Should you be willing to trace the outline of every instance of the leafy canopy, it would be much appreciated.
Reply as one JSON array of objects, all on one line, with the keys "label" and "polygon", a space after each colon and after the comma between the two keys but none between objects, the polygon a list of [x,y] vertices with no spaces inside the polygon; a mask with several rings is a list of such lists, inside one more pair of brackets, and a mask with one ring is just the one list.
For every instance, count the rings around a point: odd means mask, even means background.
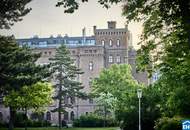
[{"label": "leafy canopy", "polygon": [[51,74],[48,71],[48,66],[44,66],[36,65],[35,63],[40,56],[40,54],[31,53],[33,52],[29,48],[23,47],[25,48],[20,48],[16,43],[15,39],[12,37],[8,37],[0,36],[0,84],[0,92],[4,95],[6,95],[13,90],[15,91],[19,91],[22,87],[26,85],[29,86],[36,83],[37,82],[43,80]]},{"label": "leafy canopy", "polygon": [[43,108],[49,105],[53,102],[52,98],[53,94],[53,89],[51,84],[49,83],[43,82],[45,83],[39,82],[35,84],[34,84],[31,86],[26,86],[22,87],[20,91],[14,91],[14,90],[10,92],[10,94],[4,97],[4,102],[5,106],[11,106],[15,108],[16,109],[24,109],[22,110],[29,109],[34,109],[35,111],[39,111],[45,109]]},{"label": "leafy canopy", "polygon": [[0,3],[0,9],[1,7],[0,14],[0,29],[10,29],[11,26],[15,24],[14,23],[22,20],[22,17],[29,13],[31,10],[31,8],[27,8],[26,5],[30,2],[32,1],[30,0],[1,0]]},{"label": "leafy canopy", "polygon": [[159,118],[161,114],[160,111],[160,105],[161,99],[160,90],[156,87],[144,87],[140,84],[137,83],[132,76],[131,72],[131,68],[128,64],[124,64],[122,65],[112,65],[109,69],[105,69],[101,72],[99,77],[93,80],[92,85],[94,94],[97,95],[97,100],[102,102],[98,102],[99,104],[104,105],[105,105],[114,112],[117,120],[122,122],[121,126],[124,130],[128,129],[133,130],[138,129],[138,101],[137,94],[136,92],[139,87],[143,90],[142,99],[142,123],[143,129],[153,129],[154,125],[154,121]]}]

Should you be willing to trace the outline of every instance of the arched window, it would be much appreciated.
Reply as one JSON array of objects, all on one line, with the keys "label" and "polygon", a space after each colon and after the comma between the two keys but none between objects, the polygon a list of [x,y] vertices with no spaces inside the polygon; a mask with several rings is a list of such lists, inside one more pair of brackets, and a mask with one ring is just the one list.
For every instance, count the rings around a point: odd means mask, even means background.
[{"label": "arched window", "polygon": [[66,104],[70,103],[68,101],[68,97],[66,96],[64,96],[64,103]]},{"label": "arched window", "polygon": [[74,104],[75,102],[75,97],[70,97],[71,104]]},{"label": "arched window", "polygon": [[68,112],[65,111],[64,114],[64,120],[68,120],[69,116],[68,118]]},{"label": "arched window", "polygon": [[0,121],[3,121],[3,115],[1,111],[0,114]]},{"label": "arched window", "polygon": [[70,114],[70,119],[73,120],[74,120],[74,114],[73,110]]},{"label": "arched window", "polygon": [[117,44],[116,44],[119,48],[120,44],[120,41],[121,40],[117,39]]},{"label": "arched window", "polygon": [[101,42],[102,46],[105,46],[105,41],[103,39]]},{"label": "arched window", "polygon": [[48,111],[46,114],[46,119],[49,121],[51,121],[51,113]]},{"label": "arched window", "polygon": [[109,46],[112,47],[113,45],[111,38],[109,41]]},{"label": "arched window", "polygon": [[91,70],[92,72],[93,68],[93,63],[94,62],[90,61],[89,66],[89,70]]}]

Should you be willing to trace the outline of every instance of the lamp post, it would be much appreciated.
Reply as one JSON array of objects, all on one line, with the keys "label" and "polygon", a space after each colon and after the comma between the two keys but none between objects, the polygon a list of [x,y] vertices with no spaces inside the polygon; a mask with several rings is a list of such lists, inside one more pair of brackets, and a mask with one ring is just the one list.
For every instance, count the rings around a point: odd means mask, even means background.
[{"label": "lamp post", "polygon": [[141,103],[142,93],[142,89],[138,89],[137,91],[137,95],[139,100],[139,130],[141,130]]}]

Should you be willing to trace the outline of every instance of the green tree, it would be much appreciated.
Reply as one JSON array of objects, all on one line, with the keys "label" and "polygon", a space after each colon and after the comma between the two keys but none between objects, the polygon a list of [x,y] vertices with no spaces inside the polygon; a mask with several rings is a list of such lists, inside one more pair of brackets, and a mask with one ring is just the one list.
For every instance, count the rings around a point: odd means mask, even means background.
[{"label": "green tree", "polygon": [[94,112],[100,116],[105,115],[103,116],[104,118],[104,127],[108,126],[107,125],[107,121],[106,123],[107,117],[108,115],[110,118],[114,118],[114,111],[116,103],[117,100],[113,97],[113,95],[108,92],[109,93],[104,94],[106,93],[100,93],[98,97],[96,99],[96,104],[101,107],[97,107],[99,108],[95,110],[96,111]]},{"label": "green tree", "polygon": [[[79,90],[83,89],[83,87],[81,83],[77,81],[77,75],[78,77],[82,73],[79,68],[78,68],[74,65],[74,61],[71,59],[70,54],[65,45],[61,45],[56,51],[55,57],[50,59],[51,62],[52,60],[51,67],[51,68],[54,73],[53,76],[54,74],[56,84],[55,85],[57,91],[57,95],[55,97],[58,101],[58,108],[57,108],[53,111],[58,111],[59,128],[61,128],[61,114],[65,112],[65,108],[69,107],[73,107],[74,101],[75,103],[75,98],[78,97],[82,98],[86,97],[86,94]],[[66,100],[70,98],[71,99],[71,103],[68,103]],[[66,99],[64,103],[63,100],[63,99]]]},{"label": "green tree", "polygon": [[[113,109],[115,113],[116,119],[121,122],[121,126],[124,130],[128,129],[133,130],[138,129],[138,100],[136,91],[138,87],[143,89],[142,106],[142,129],[154,130],[153,129],[154,125],[154,121],[160,117],[160,102],[161,98],[159,93],[159,89],[155,87],[150,87],[146,88],[136,82],[132,76],[131,71],[131,69],[129,65],[124,64],[122,65],[113,65],[109,68],[108,69],[104,69],[100,74],[99,78],[95,79],[92,83],[93,91],[98,98],[103,92],[105,95],[109,93],[113,96],[115,104],[110,106],[114,107]],[[102,102],[106,102],[107,101],[106,97]]]},{"label": "green tree", "polygon": [[20,91],[14,91],[14,90],[8,95],[4,97],[4,102],[5,106],[11,106],[15,108],[16,109],[20,109],[24,111],[25,113],[25,129],[27,129],[27,111],[31,109],[35,109],[34,110],[39,112],[44,111],[44,108],[51,104],[53,101],[52,97],[53,95],[53,89],[51,84],[47,83],[37,82],[39,83],[34,84],[31,86],[30,87],[26,86],[22,87]]},{"label": "green tree", "polygon": [[[8,95],[13,91],[20,91],[23,86],[29,86],[36,83],[37,82],[42,80],[50,75],[49,71],[48,66],[44,66],[36,65],[35,63],[39,57],[41,55],[32,53],[30,49],[25,47],[21,48],[17,45],[15,39],[12,37],[8,37],[0,36],[0,86],[0,93],[5,96]],[[14,118],[15,112],[15,107],[10,104],[9,109],[10,107],[10,115],[9,128],[12,129],[13,127]]]},{"label": "green tree", "polygon": [[32,1],[30,0],[1,0],[0,3],[0,9],[1,7],[0,16],[0,29],[10,29],[11,26],[16,22],[21,21],[23,16],[24,16],[30,12],[31,8],[27,8],[26,5],[30,2]]}]

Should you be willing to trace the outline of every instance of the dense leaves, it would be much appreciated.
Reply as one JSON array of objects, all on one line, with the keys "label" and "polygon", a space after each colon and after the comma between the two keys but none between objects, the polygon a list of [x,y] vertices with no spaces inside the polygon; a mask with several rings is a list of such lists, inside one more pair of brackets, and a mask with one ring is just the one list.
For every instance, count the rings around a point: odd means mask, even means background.
[{"label": "dense leaves", "polygon": [[31,8],[27,8],[26,5],[32,0],[1,0],[0,3],[0,29],[10,29],[11,26],[16,22],[21,21],[23,16],[24,16],[30,12]]},{"label": "dense leaves", "polygon": [[8,37],[0,36],[0,84],[0,90],[1,94],[6,95],[13,90],[17,91],[25,85],[30,85],[42,80],[50,75],[48,71],[48,66],[44,66],[36,65],[35,63],[39,57],[41,55],[32,53],[30,49],[28,48],[20,48],[16,43],[16,42],[13,37]]},{"label": "dense leaves", "polygon": [[102,98],[105,100],[101,102],[103,103],[113,110],[114,110],[115,114],[117,120],[121,122],[121,126],[124,130],[131,129],[129,130],[134,130],[138,128],[138,100],[136,91],[139,87],[143,89],[142,104],[142,129],[153,130],[154,125],[154,121],[160,117],[161,116],[160,109],[161,96],[159,91],[160,91],[158,87],[150,87],[146,88],[136,82],[132,76],[131,71],[131,69],[129,65],[123,64],[125,65],[113,65],[108,69],[103,70],[98,78],[94,80],[92,85],[93,87],[93,92],[98,95],[98,97],[102,95],[103,92],[105,96],[106,95],[110,95],[113,100],[109,100],[106,98]]},{"label": "dense leaves", "polygon": [[[50,75],[49,71],[48,66],[44,66],[36,65],[35,63],[40,56],[39,54],[34,54],[30,49],[25,47],[21,48],[17,45],[15,39],[12,37],[8,37],[0,36],[0,87],[0,94],[4,96],[11,94],[12,94],[12,92],[19,92],[22,88],[24,85],[29,86],[36,83],[36,82],[41,81],[48,77]],[[15,105],[10,103],[9,105],[10,109],[10,129],[14,128],[13,127],[14,117],[16,107],[10,105]],[[18,93],[14,93],[14,97],[10,97],[10,98],[14,98],[15,96],[19,96]],[[12,99],[18,101],[20,100],[14,99]]]},{"label": "dense leaves", "polygon": [[51,85],[52,84],[47,83],[43,83],[39,82],[35,84],[34,84],[31,86],[26,86],[22,87],[20,91],[14,91],[14,90],[10,92],[10,94],[4,97],[4,104],[7,106],[11,106],[17,109],[26,110],[31,109],[35,109],[36,111],[40,111],[42,107],[43,108],[51,104],[53,100],[52,99],[53,89]]}]

